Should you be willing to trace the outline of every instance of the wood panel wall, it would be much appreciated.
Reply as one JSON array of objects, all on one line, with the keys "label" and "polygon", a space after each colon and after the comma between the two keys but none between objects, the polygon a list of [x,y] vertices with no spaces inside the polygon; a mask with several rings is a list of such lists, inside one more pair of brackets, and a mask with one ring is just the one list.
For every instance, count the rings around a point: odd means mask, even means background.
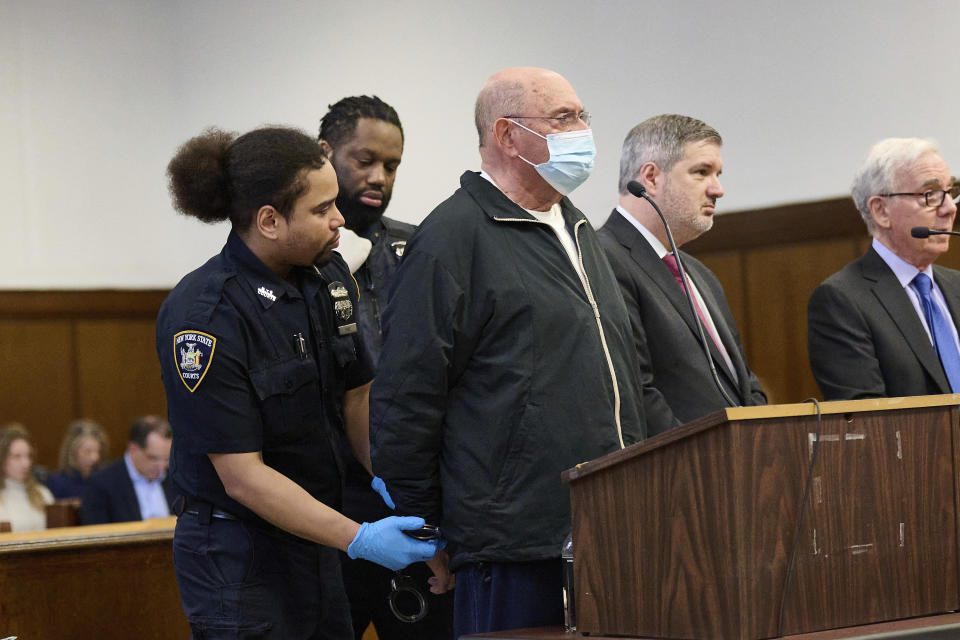
[{"label": "wood panel wall", "polygon": [[105,427],[111,439],[110,459],[123,454],[129,427],[135,418],[148,413],[166,416],[165,398],[154,343],[155,318],[167,291],[106,291],[0,291],[0,424],[15,421],[23,423],[31,432],[37,446],[37,463],[56,470],[60,443],[68,424],[78,417],[93,418]]},{"label": "wood panel wall", "polygon": [[[166,414],[165,401],[154,344],[154,319],[167,291],[0,291],[0,422],[21,421],[31,430],[38,444],[38,463],[55,469],[60,440],[69,421],[81,416],[101,421],[112,438],[111,458],[123,453],[127,430],[134,417],[147,413]],[[862,254],[870,243],[864,226],[849,197],[720,215],[711,231],[683,247],[713,269],[724,285],[752,367],[761,378],[772,402],[794,402],[820,395],[809,369],[806,341],[806,303],[814,288],[823,280]],[[960,252],[944,255],[938,263],[960,269]]]}]

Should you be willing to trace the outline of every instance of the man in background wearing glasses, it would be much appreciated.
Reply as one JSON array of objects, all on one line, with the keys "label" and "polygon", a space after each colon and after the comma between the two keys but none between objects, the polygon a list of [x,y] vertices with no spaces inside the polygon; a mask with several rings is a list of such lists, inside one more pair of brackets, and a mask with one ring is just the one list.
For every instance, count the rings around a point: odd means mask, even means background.
[{"label": "man in background wearing glasses", "polygon": [[475,117],[480,143],[481,172],[464,172],[458,190],[431,213],[412,236],[393,281],[383,319],[383,347],[371,398],[371,446],[374,470],[386,483],[399,514],[419,514],[440,527],[449,544],[451,569],[456,571],[454,635],[560,624],[563,620],[561,546],[570,530],[569,494],[561,479],[561,471],[643,439],[645,432],[633,335],[623,299],[592,227],[566,196],[590,175],[595,149],[586,114],[576,92],[561,75],[545,69],[517,68],[504,70],[491,77],[478,94]]},{"label": "man in background wearing glasses", "polygon": [[960,190],[938,148],[931,140],[891,138],[875,144],[853,180],[852,196],[874,240],[866,254],[823,282],[812,295],[808,304],[808,341],[812,371],[826,400],[922,395],[960,392],[960,352],[957,329],[960,318],[960,272],[932,265],[949,247],[949,235],[914,238],[910,231],[916,227],[938,231],[951,231],[957,210],[955,202]]}]

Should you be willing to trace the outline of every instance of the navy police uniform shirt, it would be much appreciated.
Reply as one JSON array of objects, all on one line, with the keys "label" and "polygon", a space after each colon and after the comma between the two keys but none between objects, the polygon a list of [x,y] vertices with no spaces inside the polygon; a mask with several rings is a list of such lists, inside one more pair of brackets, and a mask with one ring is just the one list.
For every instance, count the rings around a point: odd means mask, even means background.
[{"label": "navy police uniform shirt", "polygon": [[340,474],[332,429],[342,429],[341,404],[344,391],[371,381],[373,368],[356,332],[351,332],[359,289],[338,253],[322,271],[314,267],[292,269],[290,282],[274,274],[253,254],[238,235],[232,231],[221,253],[181,280],[162,305],[157,322],[156,345],[167,397],[169,419],[174,431],[170,473],[181,492],[249,520],[258,517],[228,496],[207,454],[262,452],[264,462],[301,486],[320,501],[336,509],[340,506]]}]

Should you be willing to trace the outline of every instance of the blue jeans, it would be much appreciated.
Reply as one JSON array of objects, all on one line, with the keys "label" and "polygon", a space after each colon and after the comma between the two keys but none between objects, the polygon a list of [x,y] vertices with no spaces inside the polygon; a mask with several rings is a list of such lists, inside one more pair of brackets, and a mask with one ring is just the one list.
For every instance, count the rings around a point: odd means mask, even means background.
[{"label": "blue jeans", "polygon": [[460,567],[456,573],[454,624],[455,638],[465,635],[511,629],[561,625],[563,621],[562,596],[562,564],[560,558],[529,562],[494,562],[472,563]]},{"label": "blue jeans", "polygon": [[247,639],[308,640],[352,640],[353,636],[348,605],[343,587],[337,551],[276,530],[266,531],[239,520],[210,519],[205,523],[195,514],[185,512],[178,518],[174,539],[174,564],[182,605],[195,640]]}]

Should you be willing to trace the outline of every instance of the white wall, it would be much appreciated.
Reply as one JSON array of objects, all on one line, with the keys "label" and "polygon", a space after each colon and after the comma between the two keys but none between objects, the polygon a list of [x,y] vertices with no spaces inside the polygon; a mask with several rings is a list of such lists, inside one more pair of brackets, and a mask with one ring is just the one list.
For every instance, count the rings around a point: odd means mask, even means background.
[{"label": "white wall", "polygon": [[264,123],[287,123],[314,133],[327,105],[348,94],[375,93],[397,107],[406,131],[406,149],[389,215],[416,222],[456,187],[461,171],[478,166],[472,111],[476,90],[494,70],[520,64],[547,66],[567,76],[592,114],[599,151],[596,173],[572,198],[597,225],[615,203],[619,145],[628,128],[655,113],[678,112],[701,117],[724,135],[725,188],[721,211],[845,195],[853,170],[874,141],[893,134],[936,137],[948,161],[960,166],[958,52],[955,30],[960,21],[958,0],[769,2],[650,1],[646,0],[525,2],[521,0],[388,2],[143,0],[0,0],[0,191],[5,202],[0,247],[0,288],[168,287],[220,248],[227,225],[209,227],[173,214],[166,191],[164,167],[178,145],[210,124],[242,132]]}]

